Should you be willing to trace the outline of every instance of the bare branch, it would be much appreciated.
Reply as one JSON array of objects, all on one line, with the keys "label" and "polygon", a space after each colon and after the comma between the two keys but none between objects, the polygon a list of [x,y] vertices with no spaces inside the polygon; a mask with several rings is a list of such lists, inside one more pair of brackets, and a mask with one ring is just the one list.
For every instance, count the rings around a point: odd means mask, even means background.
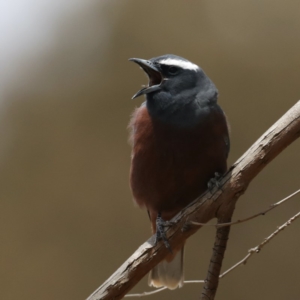
[{"label": "bare branch", "polygon": [[208,224],[195,222],[190,222],[194,225],[199,226],[214,226],[217,228],[235,225],[238,224],[248,221],[257,217],[260,216],[264,215],[273,209],[284,203],[289,200],[295,196],[299,193],[300,193],[300,189],[290,195],[279,201],[277,203],[271,204],[269,208],[263,211],[251,216],[244,219],[240,219],[236,221],[227,223]]},{"label": "bare branch", "polygon": [[[183,244],[186,239],[202,227],[191,224],[191,222],[205,223],[214,218],[222,219],[233,209],[238,198],[243,194],[254,177],[272,160],[289,145],[299,137],[300,133],[300,101],[298,101],[290,110],[253,144],[250,148],[230,169],[223,177],[220,183],[222,188],[217,190],[212,194],[208,191],[184,209],[176,216],[172,220],[173,225],[168,228],[166,232],[167,236],[172,247],[176,248]],[[152,269],[156,265],[168,254],[168,251],[161,242],[154,246],[154,239],[152,236],[147,242],[140,246],[128,260],[87,299],[92,300],[120,299]]]},{"label": "bare branch", "polygon": [[[200,300],[207,300],[214,299],[218,287],[219,281],[219,277],[221,270],[223,260],[226,249],[230,231],[230,226],[225,227],[219,227],[217,230],[212,255],[209,266],[206,279],[203,287],[201,293]],[[223,219],[218,219],[220,223],[226,222],[230,222],[234,210],[233,206],[232,209],[227,211],[227,215],[222,218]]]},{"label": "bare branch", "polygon": [[[255,253],[259,253],[265,245],[273,239],[278,233],[282,231],[294,221],[298,218],[300,217],[300,212],[299,212],[291,218],[289,220],[279,227],[270,235],[262,241],[259,245],[248,250],[248,254],[241,260],[221,274],[218,279],[221,279],[227,275],[239,266],[241,265],[245,265],[250,257]],[[129,294],[124,297],[139,297],[151,295],[155,293],[161,292],[163,290],[168,289],[164,287],[150,292],[146,292],[138,294]],[[188,281],[184,281],[185,284],[196,283],[205,283],[205,280],[192,280]],[[291,195],[289,196],[295,195],[295,193]],[[286,199],[289,197],[285,198]]]}]

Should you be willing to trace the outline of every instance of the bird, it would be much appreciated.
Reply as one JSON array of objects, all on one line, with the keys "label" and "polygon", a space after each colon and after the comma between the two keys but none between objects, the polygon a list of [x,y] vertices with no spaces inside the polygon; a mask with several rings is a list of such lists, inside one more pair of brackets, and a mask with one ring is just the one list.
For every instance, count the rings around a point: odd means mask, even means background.
[{"label": "bird", "polygon": [[184,246],[180,246],[180,249],[171,249],[164,233],[164,226],[169,221],[185,207],[206,191],[211,184],[216,184],[219,177],[227,171],[227,159],[230,147],[229,128],[225,114],[217,102],[218,96],[218,90],[212,81],[199,66],[184,58],[173,54],[168,54],[148,59],[132,58],[128,60],[138,64],[148,77],[148,84],[135,94],[132,100],[144,94],[145,100],[133,113],[129,124],[130,134],[130,140],[132,147],[130,174],[130,185],[134,200],[138,206],[147,209],[151,224],[152,233],[156,235],[156,240],[163,239],[170,252],[167,257],[150,271],[148,285],[156,288],[165,286],[171,290],[182,286],[184,281],[183,264]]}]

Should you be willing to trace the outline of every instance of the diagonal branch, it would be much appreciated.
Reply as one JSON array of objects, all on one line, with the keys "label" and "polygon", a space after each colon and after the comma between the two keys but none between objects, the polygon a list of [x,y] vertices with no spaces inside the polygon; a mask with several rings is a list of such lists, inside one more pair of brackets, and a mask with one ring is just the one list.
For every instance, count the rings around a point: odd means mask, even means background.
[{"label": "diagonal branch", "polygon": [[[283,150],[300,136],[300,100],[292,108],[252,145],[249,149],[230,169],[224,176],[221,181],[221,189],[217,190],[212,194],[207,192],[181,211],[173,220],[173,225],[168,229],[166,233],[172,247],[176,248],[201,227],[193,225],[191,222],[205,223],[216,217],[220,220],[227,216],[230,211],[234,209],[235,204],[239,197],[243,194],[254,177],[272,160]],[[152,269],[157,264],[168,254],[168,251],[161,242],[154,246],[154,238],[152,237],[138,248],[132,256],[108,279],[87,299],[90,300],[120,299]]]},{"label": "diagonal branch", "polygon": [[[293,223],[296,219],[300,217],[300,212],[298,212],[298,213],[289,219],[289,220],[279,227],[271,234],[267,237],[258,245],[248,250],[248,254],[241,260],[225,271],[219,276],[219,280],[223,278],[238,267],[242,265],[245,265],[251,256],[255,253],[260,253],[260,252],[265,245],[272,240],[275,236],[281,232],[287,227]],[[167,289],[166,287],[163,287],[158,289],[147,292],[140,293],[138,294],[128,294],[124,296],[126,297],[142,297],[155,294]],[[186,284],[197,283],[205,283],[205,281],[203,280],[188,280],[183,282]]]},{"label": "diagonal branch", "polygon": [[[296,219],[300,217],[300,211],[298,213],[289,219],[289,220],[279,227],[270,235],[262,241],[259,245],[248,250],[248,254],[241,260],[225,271],[219,275],[219,280],[226,276],[228,274],[241,265],[245,265],[250,257],[255,253],[260,253],[260,251],[263,247],[268,242],[272,239],[280,232],[288,226],[292,224]],[[142,297],[152,295],[160,292],[167,289],[167,287],[163,287],[147,292],[132,294],[126,294],[125,297]],[[261,214],[261,213],[248,218],[234,222],[229,223],[215,224],[216,225],[210,224],[210,226],[225,227],[237,224],[244,222],[253,218]],[[300,189],[281,200],[276,203],[272,204],[268,210],[269,212],[272,207],[276,207],[278,206],[300,193]],[[197,283],[197,284],[207,282],[204,280],[185,280],[183,284],[188,284]],[[206,223],[201,225],[207,225]]]}]

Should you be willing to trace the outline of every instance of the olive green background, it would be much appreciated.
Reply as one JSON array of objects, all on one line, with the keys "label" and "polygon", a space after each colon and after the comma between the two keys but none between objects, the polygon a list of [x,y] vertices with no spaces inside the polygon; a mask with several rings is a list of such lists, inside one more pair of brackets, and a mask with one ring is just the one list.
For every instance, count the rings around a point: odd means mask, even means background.
[{"label": "olive green background", "polygon": [[[219,103],[225,111],[231,125],[231,149],[229,164],[237,160],[253,142],[300,98],[300,4],[297,0],[211,1],[156,0],[88,1],[74,8],[71,1],[66,1],[52,2],[57,14],[43,21],[51,29],[42,27],[39,39],[30,38],[31,30],[18,38],[26,50],[20,50],[24,55],[6,64],[1,77],[0,128],[0,244],[0,299],[7,300],[23,299],[66,300],[84,299],[106,280],[150,235],[150,228],[146,212],[139,209],[133,204],[128,182],[130,155],[127,126],[131,113],[144,99],[129,99],[147,80],[141,70],[127,59],[131,57],[149,58],[168,53],[180,55],[201,66],[219,89]],[[245,300],[256,299],[300,299],[299,270],[300,242],[299,238],[300,222],[296,221],[243,267],[239,268],[220,281],[217,299]],[[260,211],[299,188],[299,158],[300,144],[297,140],[257,176],[237,205],[233,219],[243,218]],[[247,254],[248,249],[256,245],[299,210],[299,196],[265,216],[233,227],[224,262],[224,271]],[[213,243],[215,229],[208,227],[202,229],[188,241],[185,256],[185,279],[204,279]],[[198,299],[202,285],[186,285],[181,290],[167,291],[152,296],[147,299]],[[132,290],[139,293],[148,290],[146,277]],[[42,20],[48,8],[39,12]],[[18,49],[12,44],[12,53]]]}]

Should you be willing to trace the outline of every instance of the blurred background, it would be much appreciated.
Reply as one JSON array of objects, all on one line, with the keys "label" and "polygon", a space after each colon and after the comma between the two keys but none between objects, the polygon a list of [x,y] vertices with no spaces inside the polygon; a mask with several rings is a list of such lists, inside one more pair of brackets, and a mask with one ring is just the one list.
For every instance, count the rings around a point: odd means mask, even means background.
[{"label": "blurred background", "polygon": [[[0,1],[0,178],[0,244],[1,267],[0,272],[0,298],[5,300],[20,299],[85,299],[113,273],[150,235],[150,227],[146,212],[134,207],[128,182],[130,155],[127,126],[131,113],[144,99],[130,100],[132,96],[147,80],[142,71],[127,59],[131,57],[149,58],[168,53],[180,55],[200,65],[215,83],[220,92],[219,103],[225,111],[231,124],[231,149],[229,164],[234,163],[251,145],[266,130],[300,98],[300,37],[300,6],[297,0],[216,1],[150,0],[141,1],[125,0],[121,1],[111,0],[92,1],[66,0],[39,1],[35,0]],[[216,299],[300,299],[299,275],[300,261],[299,220],[276,238],[247,264],[221,280]],[[255,179],[237,205],[233,219],[243,218],[260,211],[299,188],[299,155],[300,145],[297,141],[288,148]],[[299,210],[299,196],[263,217],[233,227],[223,269],[227,269],[246,255],[248,249],[256,245]],[[185,273],[186,279],[204,279],[213,245],[215,229],[207,227],[202,229],[187,242]],[[187,285],[180,290],[166,291],[152,296],[147,299],[196,299],[202,287],[198,285]],[[142,292],[148,290],[146,277],[131,292]]]}]

